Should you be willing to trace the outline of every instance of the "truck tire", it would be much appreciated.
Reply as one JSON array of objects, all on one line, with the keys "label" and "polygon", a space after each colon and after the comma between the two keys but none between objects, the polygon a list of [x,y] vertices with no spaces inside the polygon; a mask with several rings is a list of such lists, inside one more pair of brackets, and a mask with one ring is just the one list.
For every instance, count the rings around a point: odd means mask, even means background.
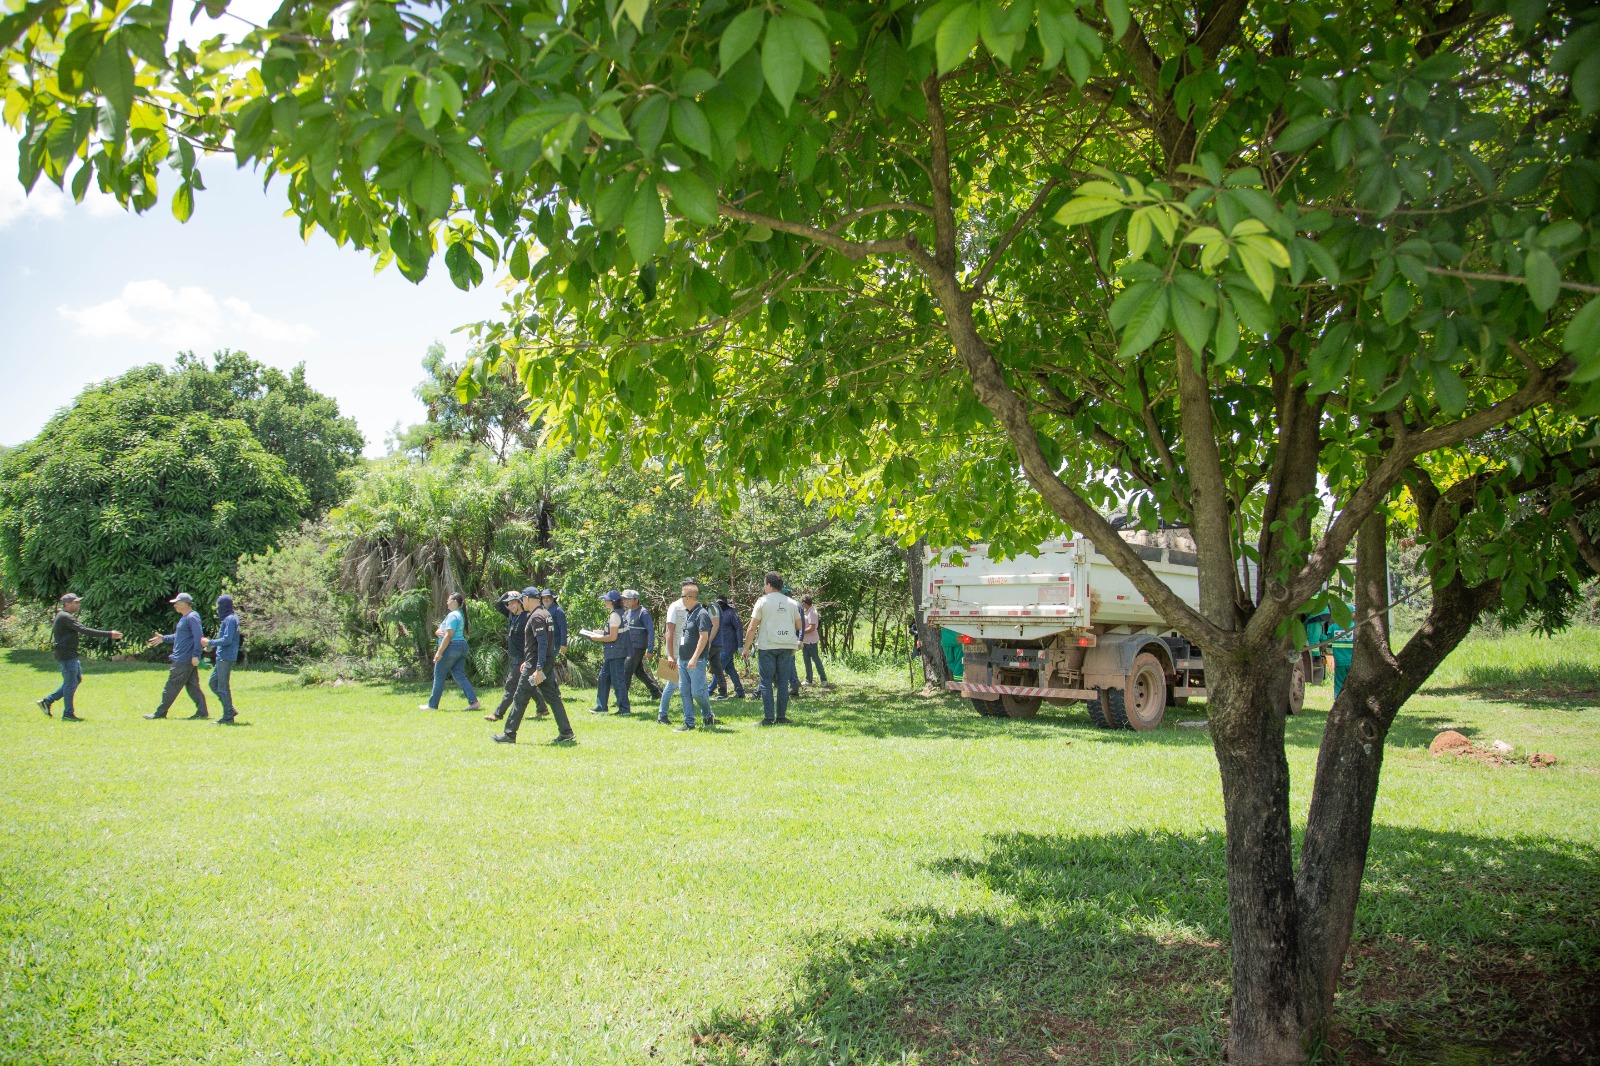
[{"label": "truck tire", "polygon": [[1306,685],[1306,676],[1303,658],[1295,663],[1292,674],[1287,709],[1287,714],[1291,716],[1297,715],[1304,706]]},{"label": "truck tire", "polygon": [[[1035,717],[1042,703],[1042,698],[1035,696],[1024,696],[1006,693],[1001,693],[1000,702],[1005,716],[1015,719],[1022,719]],[[998,682],[1005,685],[1018,686],[1029,686],[1037,682],[1031,673],[1018,670],[1002,670],[997,672]]]},{"label": "truck tire", "polygon": [[994,717],[1006,717],[1006,712],[1000,700],[983,700],[976,697],[970,697],[971,702],[980,715]]},{"label": "truck tire", "polygon": [[1103,712],[1114,727],[1139,731],[1153,730],[1160,725],[1167,705],[1168,685],[1164,666],[1159,658],[1147,651],[1136,656],[1131,666],[1124,687],[1100,689]]},{"label": "truck tire", "polygon": [[1103,695],[1097,699],[1086,701],[1085,705],[1092,723],[1096,728],[1107,729],[1114,728],[1106,713],[1104,697]]}]

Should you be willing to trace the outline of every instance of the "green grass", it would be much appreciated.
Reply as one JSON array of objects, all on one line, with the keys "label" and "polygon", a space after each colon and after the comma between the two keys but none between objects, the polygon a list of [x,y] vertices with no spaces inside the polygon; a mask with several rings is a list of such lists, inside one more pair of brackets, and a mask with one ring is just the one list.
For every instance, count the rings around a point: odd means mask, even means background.
[{"label": "green grass", "polygon": [[[517,748],[493,746],[479,714],[416,711],[422,689],[396,685],[299,686],[292,674],[250,670],[235,677],[244,728],[144,719],[163,678],[156,667],[89,663],[78,726],[45,719],[29,702],[53,687],[53,663],[33,652],[0,654],[0,933],[0,1063],[855,1063],[1219,1061],[1226,1001],[1226,913],[1217,773],[1204,731],[1170,727],[1145,735],[1099,733],[1073,708],[1025,721],[983,720],[961,703],[896,692],[896,674],[850,675],[826,698],[802,701],[790,729],[757,729],[755,704],[726,704],[726,728],[676,735],[645,717],[595,720],[585,692],[568,692],[581,743],[555,748],[548,723],[529,723]],[[1527,656],[1504,642],[1466,645],[1391,735],[1356,948],[1341,1001],[1344,1055],[1418,1061],[1450,1054],[1534,1061],[1547,1052],[1586,1054],[1574,1021],[1595,1004],[1600,944],[1600,711],[1575,695],[1506,702],[1474,670]],[[1554,770],[1498,768],[1427,757],[1426,740],[1444,726],[1559,756]],[[1296,815],[1302,820],[1328,691],[1321,687],[1290,728]],[[1554,662],[1596,663],[1593,636],[1564,638]]]}]

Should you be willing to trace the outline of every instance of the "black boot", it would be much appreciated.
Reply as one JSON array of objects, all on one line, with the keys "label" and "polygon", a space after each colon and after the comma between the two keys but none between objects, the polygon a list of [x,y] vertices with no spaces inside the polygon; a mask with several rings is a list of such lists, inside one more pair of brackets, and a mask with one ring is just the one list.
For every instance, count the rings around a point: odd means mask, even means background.
[{"label": "black boot", "polygon": [[505,744],[516,744],[516,736],[513,734],[502,733],[491,736],[493,742]]}]

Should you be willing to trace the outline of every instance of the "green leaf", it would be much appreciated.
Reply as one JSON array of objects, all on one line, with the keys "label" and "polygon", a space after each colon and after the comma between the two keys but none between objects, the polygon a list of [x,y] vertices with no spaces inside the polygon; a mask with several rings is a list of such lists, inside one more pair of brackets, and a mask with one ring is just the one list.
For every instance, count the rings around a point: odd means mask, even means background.
[{"label": "green leaf", "polygon": [[736,16],[725,29],[719,42],[719,57],[720,69],[724,74],[755,45],[765,24],[766,14],[762,7],[754,7]]},{"label": "green leaf", "polygon": [[671,101],[665,94],[657,93],[647,97],[632,113],[634,136],[640,148],[647,156],[654,153],[664,134],[669,120]]},{"label": "green leaf", "polygon": [[1233,248],[1246,274],[1264,300],[1270,300],[1274,289],[1275,279],[1273,268],[1267,257],[1259,248],[1241,243]]},{"label": "green leaf", "polygon": [[1455,370],[1442,363],[1435,363],[1429,366],[1434,385],[1436,398],[1442,411],[1452,416],[1460,416],[1465,410],[1468,400],[1466,387]]},{"label": "green leaf", "polygon": [[761,53],[763,74],[768,88],[784,113],[788,114],[803,75],[804,63],[793,29],[795,19],[779,17],[769,20],[766,28]]},{"label": "green leaf", "polygon": [[1600,297],[1594,297],[1569,322],[1563,336],[1563,350],[1572,355],[1578,364],[1577,372],[1573,376],[1573,380],[1588,381],[1600,376]]},{"label": "green leaf", "polygon": [[1193,352],[1198,353],[1203,352],[1213,328],[1215,313],[1186,291],[1186,286],[1178,285],[1171,290],[1171,313],[1173,323],[1178,332]]},{"label": "green leaf", "polygon": [[826,36],[815,22],[791,16],[779,16],[794,21],[792,33],[799,47],[805,62],[821,73],[826,73],[832,64],[831,47]]},{"label": "green leaf", "polygon": [[638,188],[628,209],[624,221],[626,240],[636,262],[642,264],[648,262],[662,245],[665,231],[665,214],[653,180],[646,180]]},{"label": "green leaf", "polygon": [[453,283],[462,290],[469,290],[481,283],[483,276],[482,267],[464,240],[448,246],[445,257],[446,265]]},{"label": "green leaf", "polygon": [[493,181],[492,174],[480,153],[468,143],[463,140],[442,144],[443,151],[450,162],[456,176],[463,185],[490,185]]},{"label": "green leaf", "polygon": [[1298,239],[1298,246],[1322,276],[1332,284],[1338,284],[1341,275],[1336,262],[1331,254],[1316,240],[1302,237]]},{"label": "green leaf", "polygon": [[1288,154],[1297,153],[1317,143],[1333,125],[1334,119],[1318,116],[1307,116],[1290,122],[1285,128],[1273,141],[1274,150]]},{"label": "green leaf", "polygon": [[527,241],[519,240],[514,244],[508,264],[508,270],[513,279],[524,282],[528,277],[530,267]]},{"label": "green leaf", "polygon": [[1074,197],[1059,209],[1053,217],[1055,222],[1062,225],[1069,225],[1085,223],[1114,213],[1122,209],[1124,205],[1121,201],[1107,200],[1095,197]]},{"label": "green leaf", "polygon": [[1132,318],[1135,311],[1144,301],[1152,289],[1156,287],[1154,282],[1144,281],[1130,286],[1117,296],[1109,309],[1108,316],[1113,328],[1120,330],[1124,329]]},{"label": "green leaf", "polygon": [[944,74],[963,63],[971,54],[978,40],[980,25],[980,12],[977,2],[968,2],[955,7],[940,24],[935,39],[938,73]]},{"label": "green leaf", "polygon": [[1239,327],[1229,300],[1223,299],[1219,304],[1213,351],[1218,362],[1224,364],[1231,362],[1238,348],[1240,341]]},{"label": "green leaf", "polygon": [[424,155],[412,179],[411,186],[412,198],[426,220],[442,218],[449,210],[454,182],[450,168],[442,158],[431,152]]},{"label": "green leaf", "polygon": [[175,191],[172,199],[171,208],[173,215],[180,223],[187,222],[192,215],[194,202],[192,186],[186,181]]},{"label": "green leaf", "polygon": [[637,30],[642,32],[644,27],[644,20],[649,10],[650,0],[622,0],[618,11],[626,14]]},{"label": "green leaf", "polygon": [[679,213],[692,220],[707,225],[715,223],[719,216],[717,191],[695,172],[685,168],[667,175],[665,180]]},{"label": "green leaf", "polygon": [[1527,254],[1524,265],[1526,288],[1534,304],[1541,312],[1548,311],[1560,296],[1561,278],[1559,269],[1548,253],[1536,249]]},{"label": "green leaf", "polygon": [[93,77],[97,89],[112,108],[118,119],[125,122],[131,110],[135,88],[134,70],[131,59],[119,34],[113,33],[108,35],[92,59],[89,72]]},{"label": "green leaf", "polygon": [[1158,339],[1167,325],[1170,307],[1169,289],[1164,286],[1154,286],[1134,309],[1122,337],[1117,358],[1125,359],[1141,353]]},{"label": "green leaf", "polygon": [[620,225],[629,207],[633,201],[637,183],[637,176],[630,171],[618,175],[613,182],[600,192],[595,202],[595,222],[602,231],[614,229]]},{"label": "green leaf", "polygon": [[632,136],[627,129],[618,110],[615,105],[608,104],[597,109],[587,117],[589,127],[606,138],[619,141],[631,141]]},{"label": "green leaf", "polygon": [[438,124],[443,108],[443,94],[437,81],[429,76],[418,80],[413,89],[413,98],[424,127],[431,129]]},{"label": "green leaf", "polygon": [[885,111],[897,101],[904,89],[909,70],[905,54],[893,33],[885,31],[877,36],[869,49],[864,62],[865,74],[868,88],[879,107],[880,112]]},{"label": "green leaf", "polygon": [[684,97],[673,100],[671,112],[672,128],[675,139],[681,144],[703,155],[710,155],[712,151],[712,141],[710,125],[701,107],[694,100]]},{"label": "green leaf", "polygon": [[1120,41],[1127,32],[1130,24],[1130,13],[1125,0],[1103,0],[1103,6],[1107,19],[1111,26],[1113,41]]}]

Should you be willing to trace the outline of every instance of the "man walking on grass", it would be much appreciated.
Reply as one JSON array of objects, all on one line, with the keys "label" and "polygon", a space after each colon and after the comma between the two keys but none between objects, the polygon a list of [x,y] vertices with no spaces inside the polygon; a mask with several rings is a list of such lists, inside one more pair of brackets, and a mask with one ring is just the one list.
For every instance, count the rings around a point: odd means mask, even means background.
[{"label": "man walking on grass", "polygon": [[704,725],[711,728],[717,724],[709,706],[706,655],[716,624],[709,610],[699,602],[699,585],[694,579],[683,581],[681,600],[686,616],[679,629],[677,655],[684,716],[684,723],[677,731],[689,731],[695,728],[694,707],[699,704]]},{"label": "man walking on grass", "polygon": [[504,732],[491,737],[495,743],[514,744],[529,700],[537,700],[539,707],[537,718],[553,712],[558,729],[557,743],[569,743],[575,740],[554,673],[557,637],[549,611],[534,598],[539,590],[531,588],[524,591],[523,601],[527,618],[523,632],[527,654]]},{"label": "man walking on grass", "polygon": [[231,595],[223,594],[217,598],[218,630],[216,639],[202,642],[204,647],[213,653],[213,666],[209,686],[221,704],[223,713],[218,721],[218,725],[233,725],[237,719],[231,693],[231,674],[238,661],[241,645],[239,621]]},{"label": "man walking on grass", "polygon": [[640,604],[641,597],[639,591],[625,588],[622,592],[622,619],[621,636],[628,649],[624,685],[630,685],[635,677],[644,683],[652,701],[660,701],[661,690],[645,665],[646,658],[654,649],[656,637],[654,623],[650,612]]},{"label": "man walking on grass", "polygon": [[580,634],[603,645],[603,657],[597,683],[596,704],[589,712],[593,714],[607,714],[608,694],[615,692],[618,716],[632,714],[628,692],[629,678],[626,673],[628,662],[629,645],[622,632],[622,596],[616,589],[600,595],[600,601],[609,611],[606,623],[600,628],[592,630],[580,630]]},{"label": "man walking on grass", "polygon": [[209,718],[205,697],[199,681],[199,666],[203,645],[203,632],[199,616],[194,610],[192,597],[187,592],[179,592],[170,602],[180,616],[174,634],[153,633],[146,646],[152,648],[162,643],[173,644],[173,651],[169,658],[169,674],[158,710],[143,717],[152,720],[165,719],[169,709],[181,691],[186,691],[197,709],[190,720]]},{"label": "man walking on grass", "polygon": [[513,590],[505,593],[494,605],[495,609],[508,619],[507,638],[508,671],[503,688],[503,697],[496,710],[485,716],[486,721],[497,721],[504,717],[512,703],[521,678],[523,664],[526,657],[524,634],[527,617],[523,605],[523,594]]},{"label": "man walking on grass", "polygon": [[786,723],[790,691],[788,680],[794,670],[794,652],[799,642],[797,606],[783,591],[784,586],[781,574],[769,571],[765,579],[765,593],[756,603],[745,633],[743,655],[747,662],[753,645],[758,651],[758,667],[763,708],[763,725]]},{"label": "man walking on grass", "polygon": [[82,677],[79,649],[80,637],[87,636],[115,641],[122,639],[122,632],[114,630],[99,630],[86,627],[77,618],[83,600],[77,594],[69,592],[62,595],[58,612],[52,623],[52,640],[54,655],[61,673],[62,682],[58,689],[36,703],[48,717],[52,714],[52,705],[58,700],[64,701],[64,709],[61,717],[63,721],[83,721],[75,712],[74,696]]}]

